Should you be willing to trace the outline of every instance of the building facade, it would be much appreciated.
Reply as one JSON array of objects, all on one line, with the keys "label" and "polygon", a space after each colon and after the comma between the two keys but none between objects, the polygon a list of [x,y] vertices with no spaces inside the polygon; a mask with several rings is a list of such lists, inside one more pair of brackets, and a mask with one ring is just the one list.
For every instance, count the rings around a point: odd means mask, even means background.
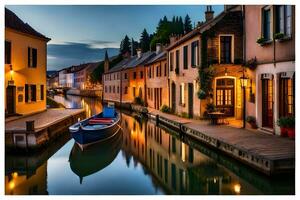
[{"label": "building facade", "polygon": [[[248,115],[255,116],[259,127],[271,133],[280,134],[280,129],[275,122],[281,117],[290,115],[295,116],[295,6],[289,5],[268,5],[250,6],[245,6],[245,34],[246,42],[245,57],[246,61],[255,60],[257,65],[254,71],[253,79],[256,83],[255,88],[255,103],[253,107],[247,107]],[[264,40],[258,41],[258,38]]]},{"label": "building facade", "polygon": [[5,89],[5,106],[6,114],[10,115],[18,113],[19,114],[28,114],[45,110],[46,108],[46,88],[47,48],[47,43],[50,39],[41,34],[36,31],[26,23],[25,23],[11,11],[5,8]]},{"label": "building facade", "polygon": [[147,61],[146,68],[146,95],[147,103],[148,107],[153,108],[158,110],[164,105],[169,106],[169,96],[168,75],[167,55],[166,51],[161,52],[157,48],[156,56],[148,62]]}]

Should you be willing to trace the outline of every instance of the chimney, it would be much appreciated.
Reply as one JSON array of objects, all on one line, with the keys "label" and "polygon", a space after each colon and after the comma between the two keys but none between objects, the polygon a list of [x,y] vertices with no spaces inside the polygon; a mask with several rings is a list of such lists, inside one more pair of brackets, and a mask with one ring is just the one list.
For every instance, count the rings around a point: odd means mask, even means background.
[{"label": "chimney", "polygon": [[171,44],[175,43],[177,39],[176,35],[174,35],[172,34],[169,39],[170,40],[170,44]]},{"label": "chimney", "polygon": [[212,6],[207,6],[207,11],[206,9],[205,16],[206,22],[214,18],[214,11],[212,10]]},{"label": "chimney", "polygon": [[104,71],[106,74],[109,70],[109,60],[108,55],[106,50],[105,54],[104,67]]},{"label": "chimney", "polygon": [[156,43],[156,54],[158,54],[162,51],[162,47],[161,43]]},{"label": "chimney", "polygon": [[136,49],[137,53],[137,58],[141,58],[142,54],[142,52],[141,48],[138,48]]}]

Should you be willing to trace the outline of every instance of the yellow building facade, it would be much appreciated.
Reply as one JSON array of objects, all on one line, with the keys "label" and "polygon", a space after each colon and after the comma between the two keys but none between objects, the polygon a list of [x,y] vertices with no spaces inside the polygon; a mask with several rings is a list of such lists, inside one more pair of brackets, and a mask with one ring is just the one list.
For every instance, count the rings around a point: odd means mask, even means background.
[{"label": "yellow building facade", "polygon": [[7,115],[20,114],[28,114],[41,111],[46,110],[46,88],[47,48],[47,43],[50,39],[37,32],[31,27],[18,18],[14,13],[7,9],[5,11],[5,110]]}]

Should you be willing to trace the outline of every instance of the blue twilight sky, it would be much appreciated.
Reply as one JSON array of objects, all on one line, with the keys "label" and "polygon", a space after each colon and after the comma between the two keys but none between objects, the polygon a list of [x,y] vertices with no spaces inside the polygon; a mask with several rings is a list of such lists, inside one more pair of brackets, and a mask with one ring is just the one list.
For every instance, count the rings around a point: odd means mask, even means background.
[{"label": "blue twilight sky", "polygon": [[[180,16],[184,19],[185,15],[188,14],[192,21],[193,25],[199,21],[204,21],[205,16],[204,14],[206,7],[205,5],[135,5],[91,5],[87,6],[81,5],[75,6],[65,5],[39,5],[30,6],[28,5],[22,6],[8,5],[7,8],[11,10],[20,18],[25,22],[29,23],[32,27],[41,33],[52,39],[48,44],[48,70],[55,70],[74,65],[86,62],[98,61],[103,59],[105,48],[108,48],[109,57],[117,54],[119,46],[121,40],[126,34],[135,40],[139,40],[142,31],[145,27],[149,33],[153,33],[156,29],[159,19],[165,15],[170,19],[174,16]],[[223,5],[216,5],[212,7],[217,16],[223,9]]]}]

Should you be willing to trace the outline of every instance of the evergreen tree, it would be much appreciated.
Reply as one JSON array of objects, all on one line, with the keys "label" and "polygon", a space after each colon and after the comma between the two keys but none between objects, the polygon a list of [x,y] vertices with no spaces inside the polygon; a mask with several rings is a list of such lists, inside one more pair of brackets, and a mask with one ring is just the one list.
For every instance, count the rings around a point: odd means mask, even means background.
[{"label": "evergreen tree", "polygon": [[184,32],[187,33],[191,31],[192,31],[192,25],[191,20],[188,14],[187,14],[184,21]]},{"label": "evergreen tree", "polygon": [[146,52],[150,50],[150,37],[146,30],[147,29],[144,29],[141,35],[140,42],[140,46],[142,50],[142,52]]},{"label": "evergreen tree", "polygon": [[183,34],[184,32],[184,26],[183,21],[181,16],[180,15],[178,22],[178,32],[179,34]]},{"label": "evergreen tree", "polygon": [[130,53],[131,51],[131,46],[129,37],[126,35],[124,39],[121,41],[120,48],[120,53],[123,55],[127,53],[127,52]]}]

